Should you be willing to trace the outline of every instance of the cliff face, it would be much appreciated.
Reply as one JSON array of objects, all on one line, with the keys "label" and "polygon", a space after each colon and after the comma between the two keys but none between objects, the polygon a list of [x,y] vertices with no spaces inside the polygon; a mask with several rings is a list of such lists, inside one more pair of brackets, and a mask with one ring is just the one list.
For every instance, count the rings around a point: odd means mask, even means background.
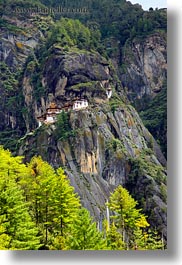
[{"label": "cliff face", "polygon": [[37,17],[29,15],[20,15],[13,13],[14,14],[3,15],[0,19],[1,26],[0,35],[0,103],[1,107],[0,114],[0,143],[12,150],[16,150],[16,140],[26,132],[27,125],[24,118],[27,112],[24,102],[24,97],[22,87],[22,77],[26,61],[29,56],[34,57],[34,51],[44,38],[44,31],[49,28],[52,22],[50,17]]},{"label": "cliff face", "polygon": [[166,79],[167,73],[167,47],[166,37],[164,33],[156,33],[144,38],[139,39],[135,39],[126,43],[122,51],[123,53],[123,67],[122,71],[121,76],[122,83],[124,87],[127,87],[129,96],[132,101],[136,99],[141,99],[145,94],[151,98],[157,94],[163,87],[163,83]]},{"label": "cliff face", "polygon": [[[25,75],[23,79],[23,92],[25,99],[25,103],[28,110],[31,114],[31,118],[34,122],[31,129],[37,127],[36,117],[44,113],[51,102],[55,102],[60,107],[61,107],[78,97],[86,97],[93,101],[100,103],[107,98],[106,91],[106,87],[110,87],[109,81],[110,75],[108,62],[97,53],[84,51],[75,50],[64,52],[61,47],[55,47],[45,62],[42,70],[38,73],[40,80],[41,91],[32,85],[32,78],[34,78],[34,69],[31,69],[31,73],[27,70],[25,71]],[[30,120],[27,120],[27,130],[29,130]],[[34,65],[34,60],[28,64]]]},{"label": "cliff face", "polygon": [[[90,210],[98,221],[105,213],[105,203],[110,193],[119,184],[124,185],[139,202],[139,206],[143,208],[152,226],[156,226],[166,235],[166,175],[165,168],[166,162],[159,147],[152,136],[144,126],[137,112],[128,102],[122,86],[111,64],[98,53],[91,51],[80,50],[75,48],[70,49],[56,45],[49,50],[43,63],[37,59],[34,49],[43,37],[42,31],[52,22],[37,17],[35,21],[15,20],[9,22],[14,25],[13,32],[3,29],[1,33],[2,38],[0,48],[2,70],[0,89],[1,95],[0,99],[1,107],[0,125],[2,136],[1,142],[12,139],[12,135],[16,134],[15,145],[18,138],[22,137],[18,142],[18,153],[28,160],[34,155],[40,155],[54,167],[63,167],[76,191],[80,195],[83,205]],[[121,82],[131,91],[137,92],[137,97],[141,97],[145,92],[156,93],[156,86],[160,89],[161,80],[165,75],[165,54],[163,41],[157,35],[147,39],[142,43],[137,41],[127,48],[124,59],[127,67],[126,72],[121,75]],[[37,117],[45,113],[50,104],[54,102],[60,108],[75,99],[81,97],[87,98],[89,105],[87,109],[76,111],[70,109],[66,116],[67,124],[42,125],[39,129]],[[112,90],[112,97],[108,99],[106,93],[108,89]],[[27,32],[23,32],[21,28],[27,28]],[[3,139],[4,134],[9,139]]]},{"label": "cliff face", "polygon": [[0,55],[1,61],[2,61],[7,64],[11,70],[17,71],[18,69],[21,70],[21,68],[25,62],[27,57],[31,51],[31,50],[35,48],[39,42],[41,36],[41,32],[37,29],[30,19],[22,20],[21,20],[17,18],[12,18],[5,16],[3,17],[4,27],[8,26],[7,27],[7,29],[3,29],[3,26],[1,31],[0,50]]},{"label": "cliff face", "polygon": [[9,142],[8,147],[11,146],[13,150],[16,144],[16,140],[25,132],[25,123],[23,117],[24,108],[23,110],[24,101],[22,91],[21,81],[21,76],[27,57],[34,52],[33,51],[37,45],[40,41],[40,39],[43,35],[34,22],[33,18],[12,17],[3,15],[1,19],[0,42],[0,95],[1,93],[0,102],[1,107],[0,116],[1,144],[5,144],[5,148],[7,142]]},{"label": "cliff face", "polygon": [[[76,191],[80,195],[83,205],[90,210],[98,221],[105,213],[104,204],[108,198],[110,193],[117,185],[121,184],[125,186],[133,192],[133,196],[137,197],[141,207],[148,213],[151,224],[156,226],[166,234],[165,228],[166,224],[166,201],[165,194],[161,195],[161,189],[166,190],[166,175],[163,167],[166,163],[159,147],[152,136],[144,126],[135,109],[129,105],[122,94],[122,87],[120,87],[114,78],[114,72],[108,62],[97,53],[78,50],[63,51],[61,48],[56,47],[47,58],[42,72],[41,81],[44,93],[41,97],[35,98],[33,93],[37,89],[30,84],[31,76],[28,75],[26,70],[23,82],[23,93],[25,97],[25,102],[28,114],[25,118],[26,124],[30,125],[33,118],[32,127],[33,131],[28,133],[19,141],[19,154],[24,155],[28,161],[33,155],[40,155],[55,167],[62,166],[64,169]],[[60,108],[70,101],[77,97],[86,97],[90,105],[86,109],[77,111],[71,110],[66,114],[69,126],[63,124],[48,125],[44,125],[38,128],[37,117],[45,112],[50,103],[55,102]],[[107,88],[112,88],[112,97],[108,99],[106,93]],[[133,174],[136,170],[138,174]]]}]

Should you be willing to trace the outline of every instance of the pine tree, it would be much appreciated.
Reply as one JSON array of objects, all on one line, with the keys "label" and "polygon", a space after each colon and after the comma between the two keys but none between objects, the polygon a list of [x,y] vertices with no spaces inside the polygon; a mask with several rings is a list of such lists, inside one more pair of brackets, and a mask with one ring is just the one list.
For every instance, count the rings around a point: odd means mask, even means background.
[{"label": "pine tree", "polygon": [[114,222],[113,221],[109,230],[106,234],[107,242],[107,246],[112,250],[125,250],[125,243],[123,241],[121,233],[117,231],[117,229]]},{"label": "pine tree", "polygon": [[106,244],[106,240],[103,238],[103,234],[97,230],[96,224],[92,219],[89,212],[85,208],[81,208],[78,214],[77,218],[74,221],[73,226],[72,224],[70,235],[68,236],[67,243],[67,247],[68,249],[79,250],[100,250],[109,249]]},{"label": "pine tree", "polygon": [[20,177],[27,175],[28,172],[26,167],[22,162],[23,157],[19,156],[16,157],[12,157],[11,152],[7,150],[4,150],[3,147],[0,146],[0,176],[6,177],[8,179],[13,179],[17,182],[19,181]]},{"label": "pine tree", "polygon": [[42,242],[46,247],[48,239],[50,233],[52,222],[53,217],[50,213],[51,209],[51,197],[53,184],[55,177],[55,171],[48,163],[43,161],[40,157],[34,157],[31,161],[28,166],[29,174],[26,178],[21,180],[21,183],[24,189],[27,199],[30,204],[30,210],[31,214],[39,229],[39,231],[42,236]]},{"label": "pine tree", "polygon": [[144,232],[140,229],[139,228],[135,230],[134,233],[135,238],[133,244],[133,248],[136,250],[155,250],[160,249],[160,250],[164,249],[164,246],[161,239],[157,233],[158,232],[153,232],[150,230],[147,232],[144,231]]},{"label": "pine tree", "polygon": [[[32,221],[28,211],[28,206],[23,195],[22,191],[17,183],[19,179],[22,175],[26,173],[26,166],[22,164],[20,157],[12,158],[11,153],[0,148],[0,240],[0,244],[3,249],[15,249],[24,250],[29,249],[31,250],[38,249],[40,245],[40,241],[37,235],[38,231],[35,225]],[[4,240],[3,245],[2,242],[3,238]]]},{"label": "pine tree", "polygon": [[[0,226],[0,250],[8,250],[8,247],[10,243],[11,238],[7,233],[6,235],[6,230],[1,224]],[[2,222],[2,218],[4,217],[0,216],[0,225]]]},{"label": "pine tree", "polygon": [[[134,250],[146,250],[163,249],[164,247],[161,239],[157,233],[148,229],[149,225],[150,226],[146,219],[145,215],[143,215],[139,209],[136,209],[137,203],[131,196],[127,190],[121,186],[118,186],[112,194],[111,193],[109,204],[108,202],[109,208],[116,214],[112,217],[114,222],[110,230],[107,234],[107,239],[110,246],[117,249],[124,247],[128,250],[130,249]],[[124,245],[122,245],[122,240],[124,241]]]},{"label": "pine tree", "polygon": [[64,237],[71,224],[73,223],[77,215],[77,212],[80,206],[80,202],[76,195],[72,186],[71,186],[62,169],[54,170],[48,163],[43,161],[40,157],[34,157],[31,161],[28,167],[30,171],[29,177],[22,181],[26,194],[27,199],[30,203],[31,211],[35,221],[42,235],[42,239],[45,246],[51,244],[52,236],[60,236]]},{"label": "pine tree", "polygon": [[5,245],[8,249],[29,250],[34,250],[40,248],[40,241],[37,235],[38,231],[34,223],[33,223],[29,214],[27,205],[23,197],[22,192],[12,180],[2,186],[2,181],[1,183],[0,206],[1,226],[3,229],[3,234],[6,240],[10,243]]},{"label": "pine tree", "polygon": [[61,236],[64,236],[66,232],[73,223],[75,219],[76,218],[77,218],[78,209],[80,208],[80,201],[75,192],[74,193],[74,188],[71,186],[69,181],[65,175],[63,169],[59,168],[55,177],[54,187],[52,187],[52,193],[51,197],[52,209],[54,216],[53,222],[54,230],[58,232],[60,231]]},{"label": "pine tree", "polygon": [[120,185],[115,189],[114,193],[111,194],[110,198],[109,207],[111,211],[115,213],[115,215],[111,217],[115,220],[117,226],[120,230],[122,233],[124,242],[128,242],[129,239],[132,235],[134,230],[138,228],[138,227],[143,228],[148,227],[149,225],[147,221],[145,216],[141,213],[139,212],[142,210],[136,209],[137,203],[130,195],[128,191]]}]

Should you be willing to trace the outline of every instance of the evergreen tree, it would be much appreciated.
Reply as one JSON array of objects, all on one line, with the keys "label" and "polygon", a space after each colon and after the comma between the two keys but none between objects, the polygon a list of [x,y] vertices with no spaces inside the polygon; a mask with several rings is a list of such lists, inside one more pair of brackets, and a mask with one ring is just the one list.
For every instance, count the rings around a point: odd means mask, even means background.
[{"label": "evergreen tree", "polygon": [[115,190],[113,194],[111,194],[110,198],[109,207],[111,211],[115,213],[115,215],[111,217],[116,220],[115,221],[117,226],[120,230],[123,236],[123,240],[124,242],[128,242],[133,233],[133,231],[139,227],[142,228],[148,227],[149,225],[145,217],[142,213],[139,212],[142,210],[136,209],[137,202],[131,197],[129,193],[126,189],[119,185]]},{"label": "evergreen tree", "polygon": [[77,215],[77,212],[80,206],[80,202],[77,196],[74,192],[74,188],[71,186],[62,169],[58,169],[56,172],[48,163],[43,161],[40,157],[34,157],[31,161],[28,167],[30,171],[29,177],[25,179],[21,182],[24,188],[27,198],[30,203],[30,209],[32,213],[34,219],[37,224],[42,235],[42,240],[45,246],[51,244],[52,235],[64,237],[66,234]]},{"label": "evergreen tree", "polygon": [[28,171],[26,167],[22,162],[22,157],[18,156],[16,157],[12,157],[11,152],[7,150],[4,150],[3,147],[0,146],[0,176],[4,176],[3,177],[8,179],[12,179],[18,182],[20,178],[27,175]]},{"label": "evergreen tree", "polygon": [[74,188],[71,186],[69,181],[65,175],[63,169],[59,168],[56,173],[57,173],[52,191],[51,199],[52,203],[52,211],[54,215],[53,224],[55,232],[60,232],[61,236],[65,235],[67,231],[74,222],[77,217],[78,211],[80,207],[80,201],[75,192],[74,193]]},{"label": "evergreen tree", "polygon": [[151,250],[164,249],[164,245],[161,239],[157,233],[158,232],[152,232],[150,229],[148,232],[144,232],[140,229],[139,228],[135,230],[134,233],[135,238],[133,244],[133,248],[136,250]]},{"label": "evergreen tree", "polygon": [[[111,193],[109,204],[108,202],[109,208],[116,214],[112,216],[114,223],[110,230],[107,234],[107,238],[111,248],[120,248],[125,247],[126,250],[133,249],[143,250],[156,249],[163,249],[163,244],[161,239],[156,232],[152,232],[149,229],[147,233],[147,228],[150,226],[147,221],[145,215],[143,215],[139,209],[136,209],[137,203],[130,195],[128,191],[124,188],[122,186],[118,186],[112,194]],[[124,243],[122,246],[122,239]]]},{"label": "evergreen tree", "polygon": [[21,190],[17,183],[18,179],[23,172],[26,167],[20,164],[20,157],[15,158],[11,157],[10,152],[4,151],[1,147],[0,152],[0,245],[3,249],[7,249],[30,250],[38,249],[40,246],[40,241],[38,236],[37,238],[38,231],[35,225],[32,221],[28,211],[28,206],[23,195]]},{"label": "evergreen tree", "polygon": [[67,112],[63,111],[58,115],[57,119],[56,126],[55,134],[54,132],[56,138],[60,140],[62,139],[66,139],[70,136],[73,136],[75,132],[71,127],[69,121],[69,116]]},{"label": "evergreen tree", "polygon": [[48,39],[47,46],[48,48],[55,44],[63,46],[71,47],[76,46],[81,49],[87,48],[86,49],[94,48],[92,44],[92,35],[89,29],[85,26],[78,20],[75,20],[66,18],[62,18],[54,24],[52,29],[51,30],[48,35]]},{"label": "evergreen tree", "polygon": [[92,219],[89,212],[85,209],[83,208],[79,210],[78,215],[73,224],[70,235],[68,236],[67,245],[68,249],[79,250],[99,250],[108,249],[106,244],[106,240],[103,238],[103,234],[97,230],[96,224]]},{"label": "evergreen tree", "polygon": [[[1,224],[0,226],[0,250],[8,250],[8,249],[10,242],[11,238],[7,233],[6,235],[6,230]],[[0,216],[0,225],[2,222],[2,218],[4,217]]]},{"label": "evergreen tree", "polygon": [[125,250],[125,243],[123,241],[121,233],[117,231],[117,229],[114,222],[113,221],[109,230],[106,235],[107,241],[107,246],[112,250]]},{"label": "evergreen tree", "polygon": [[40,157],[34,157],[28,166],[29,172],[29,176],[24,179],[21,182],[24,188],[27,199],[30,203],[30,210],[35,221],[42,235],[42,239],[44,244],[46,245],[48,240],[48,236],[49,230],[51,226],[52,220],[53,218],[51,214],[51,202],[52,204],[51,197],[53,184],[55,177],[55,171],[48,163],[43,161]]}]

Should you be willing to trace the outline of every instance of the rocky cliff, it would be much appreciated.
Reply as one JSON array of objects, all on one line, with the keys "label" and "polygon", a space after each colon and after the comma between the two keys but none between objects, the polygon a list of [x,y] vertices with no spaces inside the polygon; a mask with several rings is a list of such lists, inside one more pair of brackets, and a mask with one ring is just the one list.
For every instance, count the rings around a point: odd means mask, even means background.
[{"label": "rocky cliff", "polygon": [[0,131],[1,144],[13,150],[15,149],[17,139],[26,132],[25,122],[23,116],[26,111],[24,108],[24,97],[22,91],[21,78],[26,61],[28,56],[34,56],[34,50],[44,37],[44,30],[49,28],[52,20],[48,17],[19,16],[15,14],[10,14],[4,15],[0,18],[1,29],[0,32],[0,95],[1,93],[0,102],[1,107],[0,114]]},{"label": "rocky cliff", "polygon": [[[23,91],[27,113],[25,117],[28,132],[19,142],[19,154],[24,155],[28,161],[33,155],[40,155],[55,167],[63,167],[76,191],[80,195],[83,205],[91,211],[98,221],[105,213],[105,203],[110,193],[117,185],[121,184],[127,187],[139,201],[140,207],[144,208],[149,217],[150,223],[155,226],[166,235],[166,175],[164,167],[166,162],[155,140],[145,127],[136,111],[126,99],[121,85],[115,79],[115,72],[107,61],[97,53],[76,49],[65,51],[60,47],[54,47],[45,62],[41,75],[41,82],[44,93],[39,96],[34,95],[37,88],[32,86],[31,81],[32,76],[25,73],[23,80]],[[71,109],[65,114],[69,125],[62,124],[44,125],[38,128],[37,117],[44,113],[51,102],[55,102],[60,108],[77,97],[86,97],[89,103],[88,108],[75,111]],[[112,97],[108,99],[106,93],[108,86],[112,91]]]},{"label": "rocky cliff", "polygon": [[120,79],[128,97],[137,110],[145,125],[160,145],[163,153],[167,158],[167,111],[166,113],[167,105],[167,45],[166,34],[163,30],[153,33],[146,36],[136,37],[127,41],[122,49],[122,64],[119,63],[119,73]]},{"label": "rocky cliff", "polygon": [[[111,191],[119,184],[125,186],[138,201],[140,206],[149,217],[149,222],[166,236],[166,162],[160,149],[153,137],[144,126],[138,114],[128,101],[121,82],[131,90],[137,90],[139,97],[147,91],[155,93],[156,86],[160,89],[161,80],[165,74],[165,59],[160,38],[156,36],[151,37],[157,40],[147,39],[144,43],[132,44],[130,49],[125,53],[126,71],[122,76],[120,81],[111,63],[95,51],[82,49],[65,47],[55,44],[47,51],[44,60],[40,59],[41,49],[34,50],[44,37],[43,32],[52,23],[44,18],[37,17],[29,20],[19,19],[8,21],[9,25],[15,26],[7,31],[3,29],[1,33],[1,44],[0,49],[2,64],[0,93],[1,109],[0,115],[1,143],[7,143],[13,139],[13,150],[22,155],[28,160],[34,155],[40,155],[56,168],[62,166],[75,189],[80,195],[83,205],[89,209],[96,220],[101,220],[105,214],[105,203]],[[65,121],[61,113],[57,123],[38,126],[38,117],[45,113],[53,101],[60,109],[76,98],[86,98],[89,104],[88,108],[75,111],[71,108],[64,115]],[[112,97],[108,100],[106,92],[109,88],[112,92]],[[22,27],[27,29],[26,34],[22,31]],[[132,52],[134,57],[126,56]],[[157,59],[161,57],[159,65]],[[4,18],[6,21],[11,18]]]},{"label": "rocky cliff", "polygon": [[166,34],[161,32],[162,33],[157,33],[151,34],[147,37],[135,38],[131,41],[126,42],[126,43],[122,50],[123,56],[122,63],[121,78],[123,86],[127,88],[127,92],[130,100],[135,101],[136,99],[140,99],[145,96],[148,96],[148,98],[152,98],[159,92],[160,92],[163,86],[163,82],[166,80],[167,72],[167,49]]}]

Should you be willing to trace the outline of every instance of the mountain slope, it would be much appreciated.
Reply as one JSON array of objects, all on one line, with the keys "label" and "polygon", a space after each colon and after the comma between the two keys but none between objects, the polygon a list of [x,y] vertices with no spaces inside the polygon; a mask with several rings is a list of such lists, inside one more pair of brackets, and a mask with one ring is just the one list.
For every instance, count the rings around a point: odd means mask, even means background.
[{"label": "mountain slope", "polygon": [[[102,39],[99,31],[87,28],[78,21],[67,19],[62,19],[55,23],[50,16],[19,15],[11,18],[8,14],[2,18],[1,44],[0,51],[2,60],[1,91],[1,143],[12,150],[17,154],[24,155],[27,162],[35,155],[41,155],[47,161],[56,168],[62,166],[81,198],[82,204],[89,209],[96,220],[101,220],[105,214],[105,203],[110,193],[117,185],[121,184],[126,187],[139,202],[139,207],[143,208],[149,217],[150,224],[166,236],[166,161],[158,145],[153,137],[144,126],[137,112],[131,105],[122,84],[124,79],[129,88],[130,78],[126,72],[124,76],[117,74],[120,61],[116,64],[118,58],[113,58],[112,52],[105,48],[103,39],[112,37],[102,28]],[[52,104],[56,105],[59,109],[69,106],[69,111],[60,113],[56,124],[44,124],[39,127],[39,117],[43,117]],[[76,99],[84,99],[88,101],[88,107],[75,111],[72,106]],[[122,48],[129,36],[126,30],[125,35],[121,40]],[[128,72],[133,62],[132,58],[128,57]],[[106,96],[108,92],[112,91],[111,99]],[[138,79],[135,74],[133,83]],[[111,61],[107,55],[111,52]],[[115,71],[113,64],[117,66]],[[21,30],[25,27],[25,32]]]},{"label": "mountain slope", "polygon": [[[28,125],[32,124],[31,131],[19,141],[19,154],[24,155],[28,161],[33,155],[40,155],[55,167],[62,166],[69,177],[73,186],[80,195],[83,205],[88,208],[98,221],[105,212],[104,203],[107,199],[111,191],[119,184],[126,186],[133,191],[133,196],[137,196],[140,206],[143,207],[148,214],[152,225],[157,226],[166,235],[165,227],[166,225],[166,197],[161,195],[161,189],[166,189],[166,177],[164,167],[165,163],[165,159],[161,152],[159,147],[152,136],[144,126],[136,111],[127,101],[121,86],[114,77],[115,73],[109,63],[97,53],[76,49],[71,49],[65,51],[60,47],[55,46],[51,51],[45,62],[40,81],[44,90],[44,94],[39,97],[34,97],[33,94],[37,88],[31,85],[31,76],[28,76],[26,70],[23,81],[24,87],[25,102],[28,113],[26,123]],[[38,124],[37,117],[46,112],[46,108],[48,108],[53,101],[60,108],[71,102],[78,97],[87,99],[89,104],[88,108],[77,110],[70,109],[68,112],[59,114],[58,122],[54,125],[43,125],[38,128]],[[108,87],[112,88],[112,97],[108,99],[106,93]],[[136,170],[137,166],[140,170],[140,175]]]}]

